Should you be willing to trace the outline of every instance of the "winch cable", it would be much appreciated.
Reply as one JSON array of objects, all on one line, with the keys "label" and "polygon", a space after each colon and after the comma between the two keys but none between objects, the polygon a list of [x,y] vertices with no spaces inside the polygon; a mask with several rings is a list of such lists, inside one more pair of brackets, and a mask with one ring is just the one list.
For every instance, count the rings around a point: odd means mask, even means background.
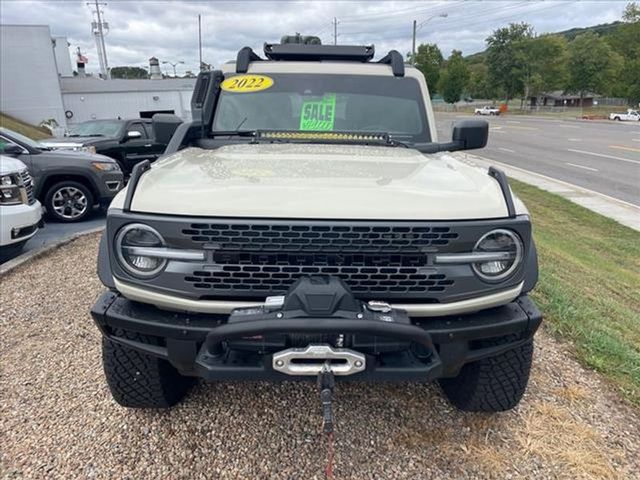
[{"label": "winch cable", "polygon": [[335,385],[335,379],[330,365],[330,361],[327,360],[318,374],[317,382],[320,393],[320,397],[322,405],[323,421],[323,431],[326,435],[327,441],[327,463],[325,469],[325,475],[328,480],[333,480],[334,434],[334,420],[332,400],[332,396]]}]

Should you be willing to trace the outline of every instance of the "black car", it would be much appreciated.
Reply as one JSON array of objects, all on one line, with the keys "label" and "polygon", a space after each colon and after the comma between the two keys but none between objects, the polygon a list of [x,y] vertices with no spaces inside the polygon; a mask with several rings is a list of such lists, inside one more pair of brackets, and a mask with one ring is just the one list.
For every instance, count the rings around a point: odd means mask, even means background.
[{"label": "black car", "polygon": [[123,185],[123,174],[118,164],[111,158],[86,152],[72,151],[54,151],[44,145],[16,132],[0,127],[0,154],[17,158],[27,166],[33,178],[35,195],[45,207],[49,216],[61,222],[75,222],[83,220],[89,216],[94,206],[107,206]]},{"label": "black car", "polygon": [[144,160],[154,161],[164,152],[166,145],[155,140],[152,129],[151,119],[105,119],[86,121],[74,126],[66,137],[47,140],[41,142],[49,148],[91,152],[108,156],[116,160],[125,174],[129,175],[134,165]]}]

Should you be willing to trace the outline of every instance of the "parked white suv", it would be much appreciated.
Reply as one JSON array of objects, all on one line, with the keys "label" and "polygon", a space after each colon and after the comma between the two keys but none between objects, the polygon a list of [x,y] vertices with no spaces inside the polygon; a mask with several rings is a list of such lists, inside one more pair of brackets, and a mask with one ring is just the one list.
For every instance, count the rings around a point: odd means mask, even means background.
[{"label": "parked white suv", "polygon": [[42,205],[34,198],[32,180],[25,164],[18,160],[10,157],[0,155],[0,258],[13,254],[21,249],[28,240],[37,232],[42,216]]}]

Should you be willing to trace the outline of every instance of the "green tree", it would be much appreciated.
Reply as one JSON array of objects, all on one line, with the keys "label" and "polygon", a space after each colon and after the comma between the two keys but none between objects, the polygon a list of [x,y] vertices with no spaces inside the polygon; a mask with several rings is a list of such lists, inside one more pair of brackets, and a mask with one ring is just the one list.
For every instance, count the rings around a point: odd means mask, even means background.
[{"label": "green tree", "polygon": [[501,89],[508,101],[524,89],[521,49],[520,42],[533,36],[533,30],[531,26],[525,23],[512,23],[508,26],[496,30],[486,40],[488,45],[486,62],[488,69],[489,81]]},{"label": "green tree", "polygon": [[469,69],[465,61],[462,56],[462,52],[457,50],[453,50],[451,55],[447,61],[445,68],[441,71],[439,80],[438,91],[442,93],[444,101],[448,103],[454,103],[460,100],[462,94],[467,85],[469,78]]},{"label": "green tree", "polygon": [[145,79],[149,77],[148,72],[144,69],[140,67],[130,66],[119,66],[111,68],[110,72],[113,79]]},{"label": "green tree", "polygon": [[604,40],[594,33],[588,32],[576,37],[569,45],[569,60],[568,65],[569,75],[567,90],[578,93],[581,99],[580,104],[582,105],[584,97],[587,92],[600,93],[610,93],[615,85],[616,79],[622,65],[622,59]]},{"label": "green tree", "polygon": [[635,2],[631,2],[627,6],[623,15],[623,24],[618,27],[613,34],[606,38],[607,43],[614,49],[614,51],[621,55],[623,60],[623,65],[614,88],[614,95],[627,98],[630,104],[637,105],[640,101],[640,7]]},{"label": "green tree", "polygon": [[522,79],[524,99],[538,95],[543,92],[562,88],[566,83],[568,77],[567,60],[567,42],[563,37],[546,35],[538,37],[527,37],[515,43],[516,70]]},{"label": "green tree", "polygon": [[415,58],[415,66],[422,72],[426,79],[431,96],[436,92],[441,69],[444,62],[444,58],[440,50],[436,44],[422,44],[418,46]]}]

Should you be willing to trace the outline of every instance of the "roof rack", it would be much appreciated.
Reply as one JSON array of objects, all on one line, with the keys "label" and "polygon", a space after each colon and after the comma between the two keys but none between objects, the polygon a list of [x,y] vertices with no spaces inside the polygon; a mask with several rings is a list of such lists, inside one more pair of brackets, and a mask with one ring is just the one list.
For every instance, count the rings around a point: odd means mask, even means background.
[{"label": "roof rack", "polygon": [[388,52],[389,53],[377,62],[378,63],[391,65],[392,69],[393,75],[399,77],[403,77],[405,73],[404,60],[402,56],[399,52],[395,50],[392,50]]},{"label": "roof rack", "polygon": [[[281,61],[316,61],[327,60],[360,62],[365,63],[371,61],[375,53],[374,45],[363,46],[335,45],[302,44],[296,43],[274,44],[264,43],[264,53],[268,60]],[[244,47],[238,53],[236,63],[236,73],[247,73],[250,62],[264,60],[249,47]],[[396,50],[392,50],[377,63],[390,65],[394,76],[401,77],[405,74],[404,60],[401,54]]]},{"label": "roof rack", "polygon": [[250,63],[254,61],[262,61],[263,59],[256,54],[250,47],[246,46],[239,51],[237,55],[236,66],[236,73],[247,73],[248,69]]}]

